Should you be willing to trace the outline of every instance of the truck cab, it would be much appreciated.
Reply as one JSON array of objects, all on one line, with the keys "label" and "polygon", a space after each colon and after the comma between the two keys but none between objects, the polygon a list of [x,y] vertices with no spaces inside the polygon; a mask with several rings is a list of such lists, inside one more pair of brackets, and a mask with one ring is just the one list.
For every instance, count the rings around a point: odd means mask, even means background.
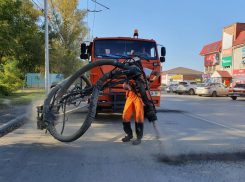
[{"label": "truck cab", "polygon": [[[165,49],[163,46],[161,49],[161,53],[162,57],[159,58],[157,47],[157,43],[153,40],[125,37],[110,37],[106,38],[94,38],[93,42],[86,46],[86,52],[81,48],[82,52],[81,59],[88,59],[92,62],[97,61],[103,59],[115,59],[123,63],[125,60],[130,58],[133,54],[141,59],[143,67],[161,72],[161,62],[165,62]],[[115,110],[123,108],[126,100],[125,95],[125,91],[121,84],[111,88],[103,91],[98,99],[98,110],[105,109],[111,109]],[[153,102],[156,106],[160,106],[161,90],[158,88],[161,84],[161,77],[150,84],[150,92]],[[115,67],[111,66],[102,66],[92,69],[90,73],[90,80],[93,86],[102,75],[110,71]],[[80,46],[85,48],[85,45]]]}]

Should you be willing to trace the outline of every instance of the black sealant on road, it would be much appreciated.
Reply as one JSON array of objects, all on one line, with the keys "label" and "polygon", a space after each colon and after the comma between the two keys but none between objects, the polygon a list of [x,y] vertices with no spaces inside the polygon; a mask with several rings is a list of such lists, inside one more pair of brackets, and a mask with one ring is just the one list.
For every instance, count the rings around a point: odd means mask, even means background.
[{"label": "black sealant on road", "polygon": [[203,153],[194,153],[175,155],[167,155],[164,151],[165,147],[161,139],[161,136],[160,131],[155,121],[153,121],[153,127],[155,132],[155,136],[158,146],[159,150],[159,154],[157,156],[156,154],[157,160],[157,161],[171,165],[176,165],[185,164],[189,162],[199,162],[197,163],[204,162],[212,161],[219,162],[245,162],[245,151],[230,152],[222,153],[221,152],[211,153],[207,152]]}]

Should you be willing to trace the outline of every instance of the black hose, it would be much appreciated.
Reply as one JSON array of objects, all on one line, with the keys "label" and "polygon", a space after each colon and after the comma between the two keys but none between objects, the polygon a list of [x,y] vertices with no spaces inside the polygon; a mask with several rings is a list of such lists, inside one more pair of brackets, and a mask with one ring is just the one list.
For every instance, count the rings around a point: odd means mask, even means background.
[{"label": "black hose", "polygon": [[86,65],[80,69],[73,75],[70,77],[68,82],[66,82],[58,92],[57,97],[57,101],[61,100],[62,97],[67,90],[77,78],[78,78],[86,72],[96,67],[104,65],[115,65],[117,64],[117,60],[97,60],[99,61],[92,62]]},{"label": "black hose", "polygon": [[[47,129],[54,138],[60,141],[65,142],[70,142],[74,141],[82,136],[88,129],[93,121],[95,117],[97,104],[99,93],[101,89],[103,84],[107,79],[111,78],[111,74],[110,72],[103,75],[96,83],[93,89],[90,105],[88,114],[84,122],[77,132],[69,136],[64,136],[59,133],[56,129],[54,123],[49,119],[52,117],[50,113],[50,103],[52,98],[54,94],[58,91],[57,95],[58,103],[59,103],[63,96],[74,81],[86,72],[96,67],[106,65],[110,65],[117,66],[123,69],[124,65],[121,64],[115,60],[99,60],[86,65],[79,70],[73,75],[68,79],[58,86],[57,86],[50,92],[45,100],[44,105],[44,122],[47,127]],[[156,115],[151,104],[150,103],[145,91],[145,89],[142,78],[141,78],[140,74],[136,74],[136,84],[138,85],[142,98],[143,102],[145,103],[148,110],[147,115],[149,121],[153,121],[157,119]],[[137,73],[137,68],[133,67],[124,68],[129,71],[129,75]]]},{"label": "black hose", "polygon": [[110,65],[117,66],[118,62],[115,60],[100,60],[88,64],[83,67],[77,71],[74,75],[65,80],[60,84],[53,88],[48,95],[44,102],[43,111],[43,120],[48,130],[53,137],[60,141],[65,142],[71,142],[77,139],[83,135],[87,130],[90,126],[94,118],[96,111],[97,103],[99,92],[103,83],[109,78],[109,73],[106,74],[101,77],[96,84],[94,88],[92,96],[90,105],[89,112],[83,124],[79,130],[75,133],[69,136],[64,136],[59,133],[56,129],[54,125],[54,123],[50,122],[50,118],[52,117],[50,113],[50,103],[53,96],[58,90],[57,97],[56,96],[58,104],[62,98],[62,96],[66,93],[67,89],[71,86],[74,81],[86,72],[96,67],[104,65]]},{"label": "black hose", "polygon": [[101,89],[104,82],[110,77],[110,73],[107,73],[101,77],[97,82],[93,90],[88,114],[84,122],[77,132],[72,135],[68,136],[64,136],[57,132],[57,131],[54,125],[50,124],[49,124],[47,128],[51,135],[56,139],[63,142],[71,142],[76,140],[82,136],[88,129],[93,121],[95,117],[97,104],[99,93],[99,92]]}]

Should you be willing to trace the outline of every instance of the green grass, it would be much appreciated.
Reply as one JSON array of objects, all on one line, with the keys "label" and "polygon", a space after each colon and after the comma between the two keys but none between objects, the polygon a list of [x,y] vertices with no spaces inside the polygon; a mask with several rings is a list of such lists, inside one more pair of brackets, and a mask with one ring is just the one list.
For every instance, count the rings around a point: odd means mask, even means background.
[{"label": "green grass", "polygon": [[40,89],[39,93],[38,91],[35,87],[35,89],[31,88],[26,88],[24,91],[24,93],[21,93],[21,90],[16,91],[16,92],[9,96],[0,95],[0,108],[5,108],[6,106],[7,105],[3,104],[3,99],[7,99],[10,100],[10,104],[13,105],[27,105],[31,103],[34,100],[45,98],[45,91],[44,89]]}]

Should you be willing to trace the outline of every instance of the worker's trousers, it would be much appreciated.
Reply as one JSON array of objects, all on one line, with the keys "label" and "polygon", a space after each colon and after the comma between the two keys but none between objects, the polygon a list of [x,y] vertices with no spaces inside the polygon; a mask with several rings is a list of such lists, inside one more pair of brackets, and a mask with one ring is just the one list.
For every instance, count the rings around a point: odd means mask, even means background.
[{"label": "worker's trousers", "polygon": [[135,115],[135,121],[138,122],[143,122],[144,120],[144,109],[143,107],[144,105],[141,98],[140,98],[134,93],[135,92],[131,90],[126,92],[126,101],[123,113],[123,120],[127,122],[128,120],[129,122],[132,116],[134,112]]}]

